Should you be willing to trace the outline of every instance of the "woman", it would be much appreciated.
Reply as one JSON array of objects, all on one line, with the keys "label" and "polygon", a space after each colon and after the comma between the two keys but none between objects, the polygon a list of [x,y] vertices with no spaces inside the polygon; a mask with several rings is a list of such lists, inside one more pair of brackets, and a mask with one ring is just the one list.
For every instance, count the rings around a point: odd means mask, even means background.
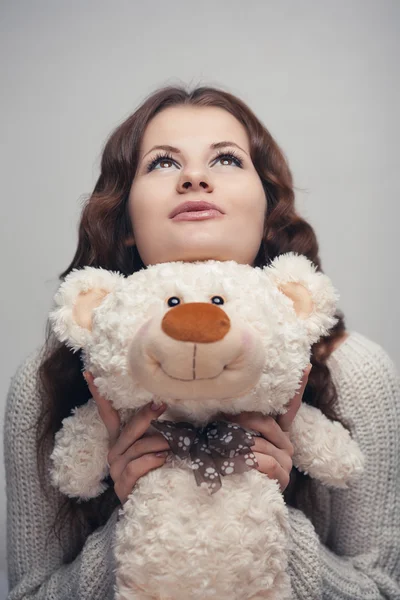
[{"label": "woman", "polygon": [[[283,154],[269,132],[241,100],[224,91],[203,87],[190,93],[181,88],[167,87],[152,94],[134,113],[114,131],[104,148],[99,179],[82,213],[77,252],[61,280],[74,268],[92,265],[129,274],[153,263],[180,260],[232,260],[255,266],[266,265],[278,255],[292,250],[305,255],[321,270],[317,241],[312,227],[296,213],[291,172]],[[339,311],[337,326],[312,349],[312,371],[305,373],[300,390],[288,407],[288,412],[276,421],[257,414],[243,414],[234,419],[264,435],[254,448],[262,473],[278,480],[289,506],[291,530],[290,571],[294,598],[400,599],[400,478],[399,465],[400,385],[393,363],[381,347],[360,334],[346,331],[343,316]],[[46,346],[23,362],[12,382],[7,405],[5,428],[5,450],[8,504],[9,600],[46,598],[87,600],[113,597],[112,539],[118,511],[139,478],[164,463],[167,445],[163,437],[145,435],[151,419],[162,414],[164,407],[145,407],[121,432],[117,414],[94,387],[90,374],[82,377],[80,356],[55,341],[49,332]],[[83,504],[63,497],[49,485],[47,468],[54,435],[74,407],[82,404],[93,395],[110,436],[110,488],[101,496]],[[365,454],[367,467],[362,479],[345,490],[330,490],[292,469],[292,450],[288,430],[302,399],[320,408],[326,415],[344,423]],[[173,218],[177,208],[184,202],[200,203],[183,206],[187,217]],[[200,205],[201,201],[213,204],[214,210]]]}]

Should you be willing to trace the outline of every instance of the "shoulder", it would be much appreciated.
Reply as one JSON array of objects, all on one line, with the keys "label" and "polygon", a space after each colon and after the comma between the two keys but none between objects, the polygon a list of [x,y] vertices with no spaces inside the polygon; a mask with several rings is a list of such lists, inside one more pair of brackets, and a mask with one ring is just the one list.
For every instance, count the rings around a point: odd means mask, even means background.
[{"label": "shoulder", "polygon": [[386,351],[381,345],[358,332],[354,331],[348,331],[346,336],[341,339],[336,346],[328,359],[327,364],[332,373],[337,376],[354,371],[359,372],[360,370],[364,373],[372,370],[374,374],[379,374],[380,370],[385,371],[390,371],[395,378],[398,374],[397,369],[392,359]]},{"label": "shoulder", "polygon": [[11,379],[6,401],[5,422],[5,434],[22,430],[33,425],[40,409],[40,396],[38,371],[43,358],[44,347],[40,346],[27,355],[19,365]]},{"label": "shoulder", "polygon": [[353,414],[361,410],[371,414],[379,411],[394,415],[399,419],[400,403],[400,377],[397,369],[392,359],[382,346],[358,332],[350,331],[348,336],[337,346],[327,360],[327,364],[337,390],[338,398],[337,408],[342,416]]}]

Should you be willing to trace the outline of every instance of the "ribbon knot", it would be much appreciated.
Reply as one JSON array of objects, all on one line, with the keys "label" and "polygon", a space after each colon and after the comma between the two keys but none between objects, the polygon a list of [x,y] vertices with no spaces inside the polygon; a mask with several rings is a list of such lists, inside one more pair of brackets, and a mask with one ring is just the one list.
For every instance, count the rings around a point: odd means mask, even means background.
[{"label": "ribbon knot", "polygon": [[168,442],[172,452],[182,459],[190,458],[190,463],[198,486],[205,486],[211,495],[221,488],[221,476],[239,473],[258,467],[258,462],[250,447],[254,444],[254,436],[261,437],[261,434],[245,429],[237,424],[219,420],[211,422],[203,427],[197,427],[187,422],[179,422],[154,420],[150,423],[161,433]]}]

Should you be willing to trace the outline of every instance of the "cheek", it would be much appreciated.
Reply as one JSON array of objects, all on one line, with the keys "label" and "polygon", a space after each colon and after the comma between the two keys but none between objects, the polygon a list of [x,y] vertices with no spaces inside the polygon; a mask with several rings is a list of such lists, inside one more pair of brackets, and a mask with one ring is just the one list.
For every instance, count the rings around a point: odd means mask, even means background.
[{"label": "cheek", "polygon": [[129,197],[129,211],[131,218],[135,219],[140,215],[148,204],[147,199],[148,191],[139,184],[137,184],[132,187]]},{"label": "cheek", "polygon": [[254,212],[258,219],[264,221],[267,209],[267,199],[263,188],[260,180],[257,180],[254,186],[252,198],[252,208]]},{"label": "cheek", "polygon": [[261,181],[257,175],[244,178],[241,185],[232,190],[232,198],[234,198],[235,207],[240,210],[247,222],[253,221],[258,222],[264,219],[267,207],[267,200]]},{"label": "cheek", "polygon": [[248,219],[251,219],[254,229],[257,233],[258,237],[262,237],[264,229],[264,225],[266,217],[267,209],[267,202],[263,189],[260,193],[260,190],[255,190],[251,206],[249,204],[248,211]]},{"label": "cheek", "polygon": [[129,214],[132,225],[136,233],[146,238],[165,215],[168,205],[165,197],[165,193],[162,189],[158,192],[145,186],[138,185],[131,192],[129,199]]},{"label": "cheek", "polygon": [[242,333],[242,344],[244,348],[248,350],[249,349],[251,348],[253,344],[253,340],[252,336],[248,330],[244,330]]},{"label": "cheek", "polygon": [[151,323],[151,319],[148,320],[148,321],[141,326],[137,333],[137,337],[142,338],[145,336],[149,328]]}]

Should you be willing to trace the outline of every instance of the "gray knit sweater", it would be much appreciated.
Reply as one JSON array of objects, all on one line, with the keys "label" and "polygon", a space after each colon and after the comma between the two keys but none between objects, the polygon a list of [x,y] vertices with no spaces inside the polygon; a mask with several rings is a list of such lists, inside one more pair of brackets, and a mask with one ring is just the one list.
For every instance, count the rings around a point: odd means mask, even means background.
[{"label": "gray knit sweater", "polygon": [[[291,544],[289,563],[294,598],[312,600],[330,599],[363,600],[384,599],[400,599],[400,379],[393,363],[383,348],[355,331],[327,359],[338,393],[338,413],[350,429],[366,457],[366,470],[363,478],[346,490],[329,490],[312,479],[307,490],[298,495],[295,509],[290,506]],[[20,367],[12,380],[7,402],[4,436],[8,519],[7,531],[9,574],[9,600],[28,598],[32,600],[104,600],[112,598],[114,580],[112,550],[113,535],[119,509],[114,509],[105,526],[86,536],[82,549],[75,552],[76,541],[65,535],[62,550],[56,538],[50,537],[46,549],[45,543],[49,527],[53,521],[61,498],[55,489],[47,499],[39,487],[35,456],[35,423],[40,403],[36,382],[40,353],[35,351]],[[317,502],[312,510],[309,494],[315,495]]]}]

